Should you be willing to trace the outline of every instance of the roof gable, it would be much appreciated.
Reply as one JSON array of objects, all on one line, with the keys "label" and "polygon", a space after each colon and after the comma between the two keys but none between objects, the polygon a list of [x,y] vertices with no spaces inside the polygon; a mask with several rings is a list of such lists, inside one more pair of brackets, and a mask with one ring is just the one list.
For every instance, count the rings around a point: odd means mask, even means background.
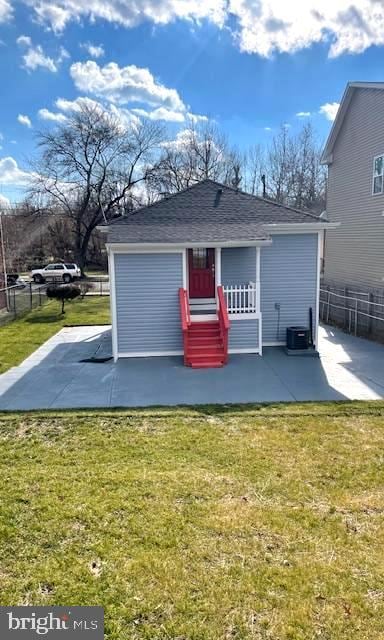
[{"label": "roof gable", "polygon": [[347,85],[340,103],[340,105],[322,154],[321,159],[321,164],[331,164],[333,151],[338,136],[355,92],[361,89],[365,89],[384,90],[384,83],[368,82],[349,82]]}]

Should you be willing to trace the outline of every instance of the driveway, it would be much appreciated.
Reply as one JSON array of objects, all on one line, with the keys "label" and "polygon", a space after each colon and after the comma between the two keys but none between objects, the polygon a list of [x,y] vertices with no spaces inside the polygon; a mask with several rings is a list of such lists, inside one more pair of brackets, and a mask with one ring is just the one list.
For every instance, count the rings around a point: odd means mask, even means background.
[{"label": "driveway", "polygon": [[263,357],[252,355],[232,355],[228,365],[222,369],[194,370],[183,366],[181,357],[136,358],[102,362],[83,362],[95,356],[101,359],[111,354],[110,330],[104,326],[64,328],[43,345],[20,365],[0,376],[0,409],[14,410],[95,407],[125,407],[158,405],[302,401],[324,401],[352,399],[372,400],[384,398],[384,346],[362,339],[353,337],[331,327],[321,327],[320,332],[320,359],[285,355],[283,348],[265,348]]}]

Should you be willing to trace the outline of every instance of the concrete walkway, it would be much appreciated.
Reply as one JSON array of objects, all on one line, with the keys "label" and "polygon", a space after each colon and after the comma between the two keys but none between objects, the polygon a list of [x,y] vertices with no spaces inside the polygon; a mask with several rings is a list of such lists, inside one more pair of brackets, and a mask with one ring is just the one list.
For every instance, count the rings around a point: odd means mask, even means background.
[{"label": "concrete walkway", "polygon": [[110,330],[104,326],[65,328],[44,344],[20,365],[0,376],[0,409],[16,410],[52,408],[106,407],[218,403],[230,403],[358,399],[384,399],[384,346],[366,340],[353,337],[331,327],[323,327],[320,331],[320,359],[287,356],[281,348],[266,348],[262,357],[251,355],[231,355],[229,364],[222,369],[194,370],[184,367],[180,357],[137,358],[99,363],[80,362],[95,355],[99,357],[110,355]]}]

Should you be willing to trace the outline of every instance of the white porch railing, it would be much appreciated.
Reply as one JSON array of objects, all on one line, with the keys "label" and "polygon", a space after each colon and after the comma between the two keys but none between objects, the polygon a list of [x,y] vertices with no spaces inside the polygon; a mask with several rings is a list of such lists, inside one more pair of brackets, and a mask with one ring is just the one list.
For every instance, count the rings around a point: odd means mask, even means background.
[{"label": "white porch railing", "polygon": [[250,282],[246,285],[227,286],[223,286],[223,291],[226,299],[228,314],[257,313],[257,288],[255,283]]}]

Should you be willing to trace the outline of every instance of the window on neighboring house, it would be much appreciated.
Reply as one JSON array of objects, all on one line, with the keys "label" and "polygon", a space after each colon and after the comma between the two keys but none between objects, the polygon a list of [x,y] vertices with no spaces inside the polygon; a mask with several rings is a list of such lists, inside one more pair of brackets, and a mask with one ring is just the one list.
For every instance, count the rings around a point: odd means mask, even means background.
[{"label": "window on neighboring house", "polygon": [[373,170],[373,194],[382,194],[384,190],[384,155],[374,157]]}]

